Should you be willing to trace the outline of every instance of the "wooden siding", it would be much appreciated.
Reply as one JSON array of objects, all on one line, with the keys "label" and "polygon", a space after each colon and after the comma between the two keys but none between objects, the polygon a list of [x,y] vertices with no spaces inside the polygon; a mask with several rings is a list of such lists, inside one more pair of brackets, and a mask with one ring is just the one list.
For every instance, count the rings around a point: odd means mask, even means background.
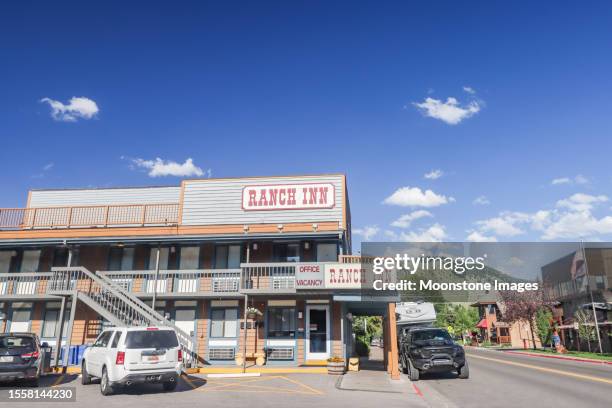
[{"label": "wooden siding", "polygon": [[73,206],[98,205],[131,204],[179,203],[180,187],[171,187],[120,188],[82,189],[56,190],[34,190],[30,192],[29,204],[29,208],[40,207]]}]

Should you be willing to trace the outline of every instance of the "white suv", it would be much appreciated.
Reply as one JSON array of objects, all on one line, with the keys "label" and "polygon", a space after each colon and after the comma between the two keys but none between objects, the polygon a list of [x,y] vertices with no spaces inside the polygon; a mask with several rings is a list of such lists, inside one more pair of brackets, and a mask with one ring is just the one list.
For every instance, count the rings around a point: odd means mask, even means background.
[{"label": "white suv", "polygon": [[101,394],[108,395],[113,393],[119,384],[127,386],[137,383],[161,383],[166,391],[174,390],[182,370],[183,355],[174,329],[167,327],[140,327],[124,328],[118,327],[104,330],[98,337],[93,345],[85,350],[82,363],[82,384],[86,385],[91,383],[92,376],[100,378]]}]

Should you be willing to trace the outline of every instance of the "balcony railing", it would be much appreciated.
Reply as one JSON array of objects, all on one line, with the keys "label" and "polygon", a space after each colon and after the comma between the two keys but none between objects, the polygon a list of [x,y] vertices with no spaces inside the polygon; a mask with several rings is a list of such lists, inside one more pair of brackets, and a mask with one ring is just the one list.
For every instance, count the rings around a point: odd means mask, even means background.
[{"label": "balcony railing", "polygon": [[174,295],[217,294],[221,295],[228,294],[239,294],[241,269],[217,269],[215,270],[160,270],[156,277],[156,272],[152,270],[142,271],[107,271],[97,272],[104,275],[126,290],[137,295],[144,295],[156,293],[158,295]]},{"label": "balcony railing", "polygon": [[7,296],[14,295],[23,296],[44,295],[48,293],[48,284],[53,275],[53,272],[23,272],[19,273],[0,273],[0,296]]},{"label": "balcony railing", "polygon": [[169,204],[139,204],[117,205],[58,207],[24,208],[0,208],[0,229],[7,230],[32,229],[67,228],[102,227],[161,225],[170,225],[178,223],[179,204],[174,202]]},{"label": "balcony railing", "polygon": [[295,292],[295,275],[296,263],[241,263],[242,271],[242,276],[241,287],[243,292]]}]

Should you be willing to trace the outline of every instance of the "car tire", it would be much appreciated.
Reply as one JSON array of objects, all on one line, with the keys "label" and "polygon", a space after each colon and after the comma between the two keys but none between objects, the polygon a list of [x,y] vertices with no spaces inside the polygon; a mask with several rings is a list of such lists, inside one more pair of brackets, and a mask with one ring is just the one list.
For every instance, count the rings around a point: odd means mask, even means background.
[{"label": "car tire", "polygon": [[409,372],[410,380],[413,381],[418,381],[420,377],[420,373],[418,369],[417,368],[416,369],[409,358],[408,360],[409,368]]},{"label": "car tire", "polygon": [[81,376],[81,381],[82,385],[87,385],[91,384],[92,380],[92,378],[88,373],[86,366],[85,360],[84,359],[82,363]]},{"label": "car tire", "polygon": [[469,377],[469,368],[467,362],[465,364],[459,368],[458,373],[458,378],[464,379],[468,379]]},{"label": "car tire", "polygon": [[408,374],[409,372],[408,366],[407,365],[405,361],[405,358],[401,358],[400,361],[401,369],[403,374]]},{"label": "car tire", "polygon": [[102,374],[100,384],[100,388],[101,394],[105,396],[112,395],[114,391],[113,387],[109,380],[107,371],[106,367],[103,367],[102,372]]},{"label": "car tire", "polygon": [[162,383],[164,391],[172,391],[176,389],[177,385],[177,381],[176,380],[174,381],[169,381]]}]

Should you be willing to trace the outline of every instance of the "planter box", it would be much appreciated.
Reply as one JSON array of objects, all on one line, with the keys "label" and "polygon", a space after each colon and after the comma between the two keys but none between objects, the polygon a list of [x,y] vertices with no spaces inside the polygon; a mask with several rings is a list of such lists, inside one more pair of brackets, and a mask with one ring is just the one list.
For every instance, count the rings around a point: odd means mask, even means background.
[{"label": "planter box", "polygon": [[333,375],[343,375],[345,372],[345,362],[343,361],[341,362],[328,362],[327,365],[328,374]]}]

